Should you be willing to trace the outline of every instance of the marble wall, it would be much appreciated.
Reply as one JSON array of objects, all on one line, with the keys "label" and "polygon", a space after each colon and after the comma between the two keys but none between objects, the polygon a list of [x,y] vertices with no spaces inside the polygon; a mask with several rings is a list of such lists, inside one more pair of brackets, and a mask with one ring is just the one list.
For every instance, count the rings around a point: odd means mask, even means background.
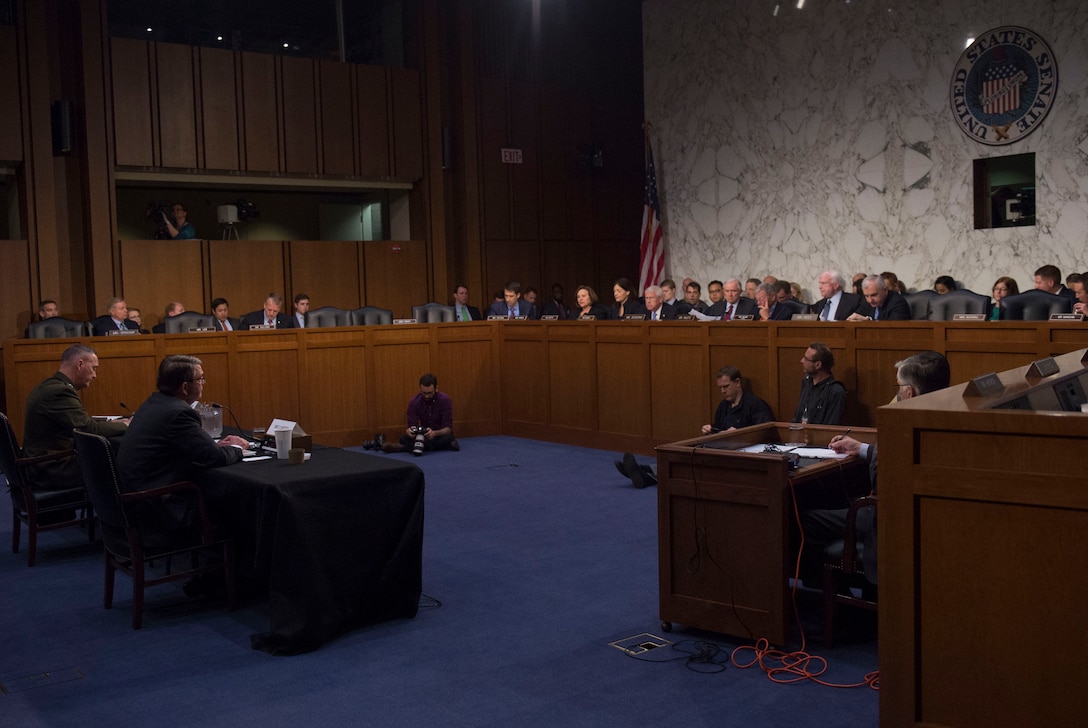
[{"label": "marble wall", "polygon": [[[811,300],[819,271],[837,267],[845,273],[895,271],[911,290],[931,287],[936,275],[950,274],[971,289],[987,293],[999,275],[1012,275],[1023,289],[1031,287],[1033,270],[1045,263],[1057,264],[1064,273],[1088,270],[1088,4],[1080,0],[911,0],[807,0],[801,10],[793,0],[644,0],[645,115],[654,152],[667,236],[666,273],[679,280],[773,275],[800,282]],[[1057,57],[1059,84],[1055,104],[1040,128],[1013,144],[995,148],[972,140],[956,125],[949,101],[950,76],[968,38],[1005,24],[1023,26],[1045,38]],[[972,160],[1032,152],[1036,155],[1037,219],[1036,226],[974,230]]]}]

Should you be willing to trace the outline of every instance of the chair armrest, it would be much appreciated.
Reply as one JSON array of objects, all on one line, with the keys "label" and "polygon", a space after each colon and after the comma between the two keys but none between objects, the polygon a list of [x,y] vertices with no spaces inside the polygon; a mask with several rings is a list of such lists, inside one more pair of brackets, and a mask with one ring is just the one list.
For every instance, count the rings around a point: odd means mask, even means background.
[{"label": "chair armrest", "polygon": [[16,465],[21,466],[32,465],[59,460],[75,456],[75,449],[71,450],[58,451],[38,456],[30,457],[20,457],[15,460]]},{"label": "chair armrest", "polygon": [[120,493],[118,498],[122,504],[144,501],[153,498],[165,496],[175,492],[191,491],[196,493],[202,536],[202,541],[206,546],[216,542],[211,521],[208,516],[203,493],[198,484],[192,481],[181,481],[146,490]]}]

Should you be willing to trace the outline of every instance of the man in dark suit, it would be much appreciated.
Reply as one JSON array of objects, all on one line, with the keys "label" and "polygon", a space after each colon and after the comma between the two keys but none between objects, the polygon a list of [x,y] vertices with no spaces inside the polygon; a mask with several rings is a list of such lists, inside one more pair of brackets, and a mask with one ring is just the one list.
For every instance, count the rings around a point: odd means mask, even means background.
[{"label": "man in dark suit", "polygon": [[235,331],[245,328],[239,320],[229,316],[229,302],[224,298],[220,297],[215,299],[211,302],[214,329],[218,331]]},{"label": "man in dark suit", "polygon": [[1060,269],[1056,266],[1047,264],[1041,267],[1034,272],[1034,280],[1035,288],[1050,293],[1068,298],[1075,303],[1076,297],[1074,292],[1063,284]]},{"label": "man in dark suit", "polygon": [[531,319],[539,319],[539,312],[534,305],[522,299],[520,283],[512,281],[506,284],[503,291],[504,301],[494,303],[488,312],[492,315],[498,315],[510,318],[525,316]]},{"label": "man in dark suit", "polygon": [[[949,387],[950,382],[950,368],[946,358],[936,351],[924,351],[896,363],[897,402]],[[828,544],[843,537],[848,509],[812,510],[803,514],[802,523],[807,544],[821,550]],[[866,579],[873,584],[877,584],[877,526],[872,508],[864,508],[858,511],[855,534],[864,545],[862,552],[863,569]],[[872,492],[876,495],[878,466],[877,445],[860,442],[850,437],[838,436],[828,445],[834,451],[864,458],[869,464]]]},{"label": "man in dark suit", "polygon": [[294,296],[293,303],[294,312],[291,315],[293,328],[306,328],[308,314],[310,307],[310,299],[307,293],[298,293]]},{"label": "man in dark suit", "polygon": [[[201,398],[205,378],[200,359],[191,356],[173,355],[165,358],[159,366],[156,391],[141,405],[133,417],[117,459],[122,486],[128,492],[145,490],[181,481],[192,480],[202,469],[223,466],[241,461],[248,441],[235,435],[224,436],[217,442],[203,429],[199,415],[190,406]],[[196,523],[196,501],[188,494],[172,494],[151,505],[145,514],[155,519],[164,530],[190,527]]]},{"label": "man in dark suit", "polygon": [[[93,420],[85,410],[79,393],[90,385],[96,377],[99,363],[95,350],[83,344],[75,344],[64,350],[58,371],[37,385],[28,396],[26,405],[23,444],[26,456],[32,458],[60,451],[72,451],[74,447],[72,432],[75,428],[106,437],[125,435],[128,420]],[[84,482],[75,456],[30,466],[32,486],[37,490],[63,490]]]},{"label": "man in dark suit", "polygon": [[542,306],[541,316],[557,316],[559,320],[567,320],[570,313],[570,309],[565,303],[563,299],[564,291],[563,287],[558,283],[554,283],[552,287],[552,297],[547,303]]},{"label": "man in dark suit", "polygon": [[283,299],[279,294],[272,292],[267,297],[262,309],[245,314],[241,319],[242,329],[253,327],[265,325],[278,329],[294,328],[293,318],[281,312],[283,304]]},{"label": "man in dark suit", "polygon": [[466,286],[462,284],[458,284],[455,288],[454,296],[455,320],[460,321],[480,320],[483,318],[479,309],[468,304],[469,292]]},{"label": "man in dark suit", "polygon": [[111,298],[107,306],[109,313],[98,318],[91,322],[92,326],[92,334],[96,336],[104,336],[114,332],[131,330],[138,333],[140,328],[136,322],[128,319],[128,311],[126,301],[121,298]]},{"label": "man in dark suit", "polygon": [[912,319],[910,305],[902,295],[887,288],[885,280],[881,276],[871,275],[863,279],[862,288],[866,301],[866,307],[862,310],[850,315],[847,320],[854,321],[862,320],[885,321],[904,321]]},{"label": "man in dark suit", "polygon": [[647,320],[659,321],[670,320],[676,320],[677,314],[676,307],[666,306],[663,292],[661,288],[657,286],[651,285],[644,290],[644,297]]},{"label": "man in dark suit", "polygon": [[846,321],[850,315],[859,311],[865,307],[864,299],[859,295],[845,292],[844,288],[846,284],[845,279],[838,270],[829,270],[819,274],[818,283],[821,299],[811,306],[811,311],[817,314],[820,320]]},{"label": "man in dark suit", "polygon": [[796,309],[786,302],[778,302],[778,291],[774,283],[762,283],[757,286],[756,297],[756,303],[758,310],[757,320],[769,321],[774,320],[790,320]]},{"label": "man in dark suit", "polygon": [[723,289],[723,299],[710,307],[706,310],[706,315],[714,319],[719,319],[725,321],[735,320],[738,316],[750,316],[754,318],[759,317],[759,311],[755,301],[741,295],[742,287],[739,279],[732,278],[724,282]]}]

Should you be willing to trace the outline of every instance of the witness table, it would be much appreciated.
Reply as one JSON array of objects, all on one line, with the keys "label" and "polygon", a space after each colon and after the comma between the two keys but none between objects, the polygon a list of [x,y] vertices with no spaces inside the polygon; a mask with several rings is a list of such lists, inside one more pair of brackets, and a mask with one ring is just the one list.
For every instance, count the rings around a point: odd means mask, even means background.
[{"label": "witness table", "polygon": [[253,648],[276,654],[296,654],[314,650],[346,630],[395,618],[414,618],[420,595],[425,476],[417,466],[399,461],[340,449],[315,449],[310,460],[298,466],[273,458],[208,470],[199,478],[214,518],[230,528],[237,544],[239,584],[268,590],[270,632],[252,635]]}]

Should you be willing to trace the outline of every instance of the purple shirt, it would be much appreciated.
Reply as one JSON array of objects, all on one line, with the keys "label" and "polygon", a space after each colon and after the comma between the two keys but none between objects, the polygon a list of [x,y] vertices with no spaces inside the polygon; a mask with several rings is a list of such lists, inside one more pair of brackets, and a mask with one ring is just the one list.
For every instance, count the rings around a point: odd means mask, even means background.
[{"label": "purple shirt", "polygon": [[407,426],[419,425],[434,430],[440,430],[446,428],[452,428],[453,416],[452,398],[439,390],[431,401],[426,401],[421,393],[416,395],[410,400],[407,410]]}]

